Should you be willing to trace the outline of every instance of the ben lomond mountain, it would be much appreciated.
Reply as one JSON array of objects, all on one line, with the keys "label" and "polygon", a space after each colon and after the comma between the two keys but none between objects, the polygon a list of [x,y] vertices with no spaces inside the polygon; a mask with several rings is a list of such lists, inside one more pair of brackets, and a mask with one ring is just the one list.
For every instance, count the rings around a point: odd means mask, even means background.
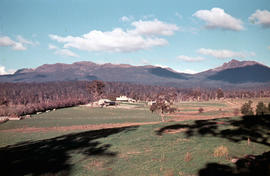
[{"label": "ben lomond mountain", "polygon": [[98,64],[91,62],[84,61],[82,62],[76,62],[72,64],[63,64],[59,63],[55,64],[46,64],[34,69],[23,69],[19,70],[12,75],[4,75],[0,76],[0,82],[37,82],[60,81],[83,80],[96,80],[130,82],[142,84],[163,85],[171,85],[183,87],[200,86],[212,87],[213,86],[233,85],[233,86],[245,83],[250,85],[261,84],[270,84],[270,68],[254,61],[243,61],[231,60],[230,62],[226,63],[219,67],[195,74],[191,74],[179,73],[169,68],[163,68],[151,65],[141,66],[135,66],[124,64]]}]

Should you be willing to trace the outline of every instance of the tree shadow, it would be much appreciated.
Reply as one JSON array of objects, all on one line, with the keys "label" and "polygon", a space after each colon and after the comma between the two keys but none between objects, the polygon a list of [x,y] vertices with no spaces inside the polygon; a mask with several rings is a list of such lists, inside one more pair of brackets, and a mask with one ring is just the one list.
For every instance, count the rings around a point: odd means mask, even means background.
[{"label": "tree shadow", "polygon": [[[199,136],[212,136],[217,137],[224,138],[236,143],[249,140],[256,143],[265,145],[270,146],[270,115],[265,115],[263,116],[246,116],[239,118],[226,118],[222,119],[200,120],[195,121],[191,124],[177,124],[166,126],[156,131],[156,135],[163,135],[166,131],[184,129],[186,137]],[[235,164],[235,166],[219,164],[220,163],[208,163],[205,168],[201,169],[198,174],[201,176],[266,176],[270,175],[270,151],[257,156],[250,155],[238,160]]]},{"label": "tree shadow", "polygon": [[216,163],[208,163],[205,168],[201,169],[198,174],[200,176],[269,176],[270,174],[270,152],[266,152],[261,155],[253,156],[248,156],[237,161],[234,166],[230,166]]},{"label": "tree shadow", "polygon": [[1,175],[10,175],[14,176],[21,175],[65,175],[69,175],[72,168],[72,164],[70,162],[71,157],[70,153],[78,153],[87,156],[98,155],[96,156],[115,157],[118,153],[110,151],[109,152],[110,144],[104,144],[95,140],[102,138],[104,138],[117,133],[130,131],[135,129],[139,126],[134,126],[132,127],[128,127],[105,129],[75,133],[61,136],[49,139],[42,140],[36,141],[28,141],[9,146],[4,147],[0,148],[0,156]]},{"label": "tree shadow", "polygon": [[199,120],[194,121],[194,123],[190,124],[177,124],[166,126],[156,131],[156,135],[163,135],[166,131],[171,130],[186,129],[185,132],[186,137],[199,136],[204,136],[208,135],[218,137],[225,138],[231,141],[236,142],[240,142],[249,139],[253,142],[270,146],[270,118],[269,114],[264,116],[245,116],[238,119],[225,118],[223,119]]}]

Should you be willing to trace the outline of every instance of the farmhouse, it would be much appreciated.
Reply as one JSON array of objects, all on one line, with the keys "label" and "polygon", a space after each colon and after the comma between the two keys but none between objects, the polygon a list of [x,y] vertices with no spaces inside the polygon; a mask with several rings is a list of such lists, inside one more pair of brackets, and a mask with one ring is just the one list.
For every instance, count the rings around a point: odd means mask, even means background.
[{"label": "farmhouse", "polygon": [[152,105],[156,103],[156,101],[149,101],[148,100],[147,105]]},{"label": "farmhouse", "polygon": [[108,99],[101,99],[98,101],[98,105],[102,107],[105,106],[112,106],[116,105],[115,101],[112,101]]},{"label": "farmhouse", "polygon": [[125,102],[133,103],[137,101],[131,98],[126,97],[128,96],[119,96],[121,97],[117,97],[116,100],[116,101]]}]

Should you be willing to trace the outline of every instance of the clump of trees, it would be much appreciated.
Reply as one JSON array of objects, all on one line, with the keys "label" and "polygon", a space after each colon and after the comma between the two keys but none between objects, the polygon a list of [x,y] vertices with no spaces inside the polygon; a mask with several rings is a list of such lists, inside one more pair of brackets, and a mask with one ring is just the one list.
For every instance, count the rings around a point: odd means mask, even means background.
[{"label": "clump of trees", "polygon": [[[261,100],[256,106],[256,115],[260,115],[259,116],[263,115],[270,114],[270,103],[268,104],[268,108]],[[241,113],[244,115],[249,116],[254,115],[253,109],[251,105],[252,105],[252,101],[249,100],[248,102],[242,105],[241,109]]]},{"label": "clump of trees", "polygon": [[253,109],[251,105],[252,105],[253,102],[250,100],[248,102],[243,104],[241,108],[241,113],[246,116],[249,116],[254,115]]},{"label": "clump of trees", "polygon": [[95,80],[93,81],[87,85],[87,89],[91,96],[93,101],[96,101],[101,97],[104,92],[105,84],[101,81],[97,80]]},{"label": "clump of trees", "polygon": [[262,115],[269,114],[270,110],[270,104],[269,102],[268,107],[262,102],[258,102],[258,103],[256,107],[256,115]]},{"label": "clump of trees", "polygon": [[220,87],[217,92],[217,98],[219,99],[224,97],[224,93]]},{"label": "clump of trees", "polygon": [[176,96],[177,95],[173,92],[161,92],[163,93],[159,93],[156,98],[155,103],[153,103],[150,107],[150,111],[155,112],[159,112],[162,118],[162,121],[164,121],[164,114],[167,113],[174,113],[176,110],[176,108],[172,107],[173,104],[175,100]]}]

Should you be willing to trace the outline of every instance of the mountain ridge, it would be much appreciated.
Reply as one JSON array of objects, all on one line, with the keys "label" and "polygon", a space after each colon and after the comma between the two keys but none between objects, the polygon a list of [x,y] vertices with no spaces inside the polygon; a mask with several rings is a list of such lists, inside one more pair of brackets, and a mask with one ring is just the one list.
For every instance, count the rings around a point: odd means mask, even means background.
[{"label": "mountain ridge", "polygon": [[[209,86],[210,87],[216,84],[220,85],[239,84],[247,83],[251,84],[260,83],[270,83],[270,69],[269,67],[255,61],[239,61],[234,59],[218,67],[194,74],[191,74],[178,72],[168,67],[168,68],[150,65],[139,66],[135,66],[127,64],[110,64],[112,63],[99,64],[88,61],[75,62],[71,64],[58,63],[54,64],[44,64],[36,68],[24,69],[17,70],[13,75],[4,75],[0,76],[0,82],[37,82],[60,81],[83,80],[95,80],[97,79],[105,81],[111,81],[130,82],[142,84],[167,85],[168,84],[193,87],[194,86]],[[245,74],[253,78],[249,79],[245,78]],[[256,79],[256,76],[258,76],[264,79]]]}]

